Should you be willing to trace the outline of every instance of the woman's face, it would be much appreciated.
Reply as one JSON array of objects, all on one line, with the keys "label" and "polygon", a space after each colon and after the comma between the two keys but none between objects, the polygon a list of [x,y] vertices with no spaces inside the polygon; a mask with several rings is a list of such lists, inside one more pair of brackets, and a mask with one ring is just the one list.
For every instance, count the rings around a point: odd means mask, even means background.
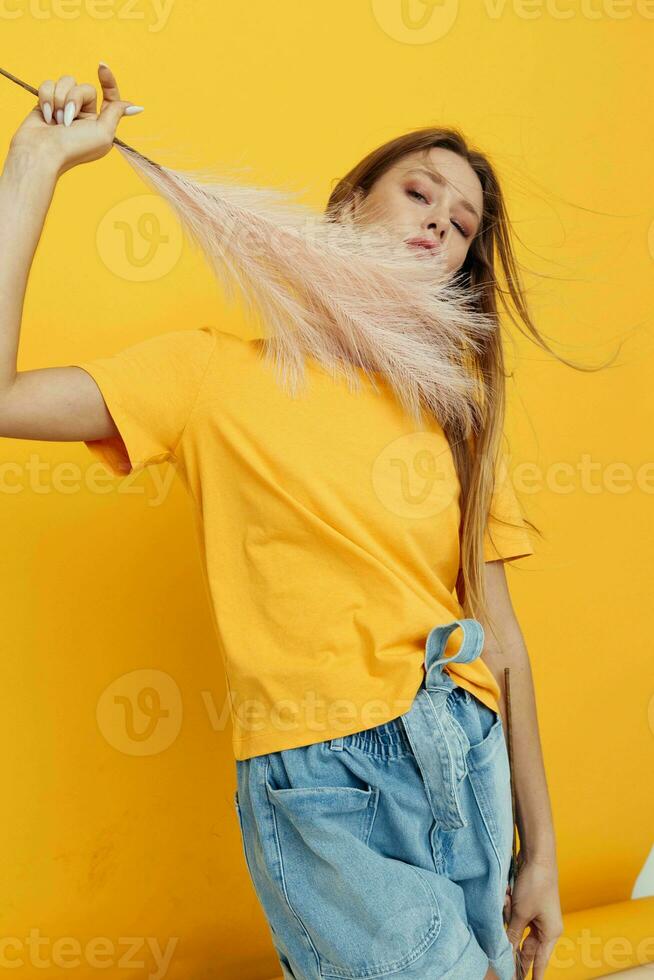
[{"label": "woman's face", "polygon": [[[447,272],[457,272],[463,264],[472,241],[479,229],[483,206],[483,192],[480,180],[468,162],[452,151],[441,147],[431,147],[428,152],[418,151],[406,155],[378,178],[366,196],[359,199],[356,208],[357,219],[383,225],[408,244],[410,239],[420,239],[434,247],[436,252],[445,255]],[[409,247],[422,247],[417,244]]]}]

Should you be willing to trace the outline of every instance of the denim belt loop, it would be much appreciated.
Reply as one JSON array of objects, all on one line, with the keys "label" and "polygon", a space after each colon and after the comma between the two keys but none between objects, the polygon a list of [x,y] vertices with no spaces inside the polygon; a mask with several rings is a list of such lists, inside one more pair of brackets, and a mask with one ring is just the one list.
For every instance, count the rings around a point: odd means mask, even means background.
[{"label": "denim belt loop", "polygon": [[[482,624],[474,618],[456,620],[432,628],[426,641],[425,662],[426,677],[425,686],[430,689],[430,674],[434,667],[456,661],[466,663],[475,659],[482,653],[485,636]],[[451,633],[460,626],[463,632],[463,638],[460,646],[455,654],[447,658],[443,656],[447,641]]]},{"label": "denim belt loop", "polygon": [[[401,716],[404,727],[423,777],[425,788],[435,820],[442,830],[454,830],[466,825],[461,808],[458,787],[467,772],[466,755],[469,745],[465,732],[453,718],[445,703],[449,694],[457,686],[448,674],[443,671],[443,665],[452,662],[469,663],[482,653],[485,635],[481,623],[474,619],[463,618],[433,627],[427,637],[424,663],[425,677],[409,712]],[[447,658],[443,655],[448,638],[457,627],[462,628],[463,638],[457,653]]]},{"label": "denim belt loop", "polygon": [[343,737],[335,737],[330,740],[330,749],[337,751],[343,751]]}]

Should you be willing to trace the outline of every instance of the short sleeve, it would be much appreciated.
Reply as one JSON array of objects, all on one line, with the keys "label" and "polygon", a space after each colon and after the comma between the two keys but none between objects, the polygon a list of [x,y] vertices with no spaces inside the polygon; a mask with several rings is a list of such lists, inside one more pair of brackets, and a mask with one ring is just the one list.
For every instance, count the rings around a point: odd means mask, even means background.
[{"label": "short sleeve", "polygon": [[84,441],[89,450],[103,462],[116,475],[121,476],[149,465],[175,459],[175,452],[195,403],[216,344],[216,334],[209,325],[193,329],[167,332],[131,345],[110,356],[77,362],[74,366],[80,367],[94,378],[120,435],[105,439]]},{"label": "short sleeve", "polygon": [[519,502],[509,475],[506,459],[502,456],[496,472],[496,482],[491,502],[489,518],[485,529],[483,547],[484,561],[503,560],[530,555],[534,552]]}]

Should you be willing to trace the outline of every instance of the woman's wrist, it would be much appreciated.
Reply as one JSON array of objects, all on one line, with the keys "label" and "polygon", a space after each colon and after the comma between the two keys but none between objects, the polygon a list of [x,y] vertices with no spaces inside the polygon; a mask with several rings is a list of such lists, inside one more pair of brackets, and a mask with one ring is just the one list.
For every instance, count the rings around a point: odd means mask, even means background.
[{"label": "woman's wrist", "polygon": [[37,180],[54,185],[59,177],[59,167],[57,161],[53,158],[51,150],[41,150],[36,146],[29,146],[15,143],[11,142],[9,148],[2,173],[3,178],[8,180],[22,182],[26,176],[33,182]]},{"label": "woman's wrist", "polygon": [[549,866],[557,864],[556,842],[553,833],[545,831],[529,834],[520,833],[520,827],[518,826],[521,853],[524,860],[529,863]]}]

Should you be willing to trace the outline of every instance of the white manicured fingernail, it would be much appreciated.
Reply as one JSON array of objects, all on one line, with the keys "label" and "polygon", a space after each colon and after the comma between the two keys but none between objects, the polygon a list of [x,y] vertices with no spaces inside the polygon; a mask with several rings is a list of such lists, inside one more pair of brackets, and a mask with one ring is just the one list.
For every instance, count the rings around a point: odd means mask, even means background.
[{"label": "white manicured fingernail", "polygon": [[49,124],[52,119],[52,105],[48,102],[43,103],[43,114],[45,121]]},{"label": "white manicured fingernail", "polygon": [[99,61],[99,66],[104,67],[110,67],[103,61]]},{"label": "white manicured fingernail", "polygon": [[72,100],[66,103],[63,117],[65,126],[70,126],[74,116],[75,112],[75,104]]},{"label": "white manicured fingernail", "polygon": [[61,109],[57,109],[56,114],[56,120],[59,125],[63,122],[63,110]]},{"label": "white manicured fingernail", "polygon": [[129,105],[125,110],[125,115],[133,115],[141,112],[145,109],[143,106],[133,105]]}]

